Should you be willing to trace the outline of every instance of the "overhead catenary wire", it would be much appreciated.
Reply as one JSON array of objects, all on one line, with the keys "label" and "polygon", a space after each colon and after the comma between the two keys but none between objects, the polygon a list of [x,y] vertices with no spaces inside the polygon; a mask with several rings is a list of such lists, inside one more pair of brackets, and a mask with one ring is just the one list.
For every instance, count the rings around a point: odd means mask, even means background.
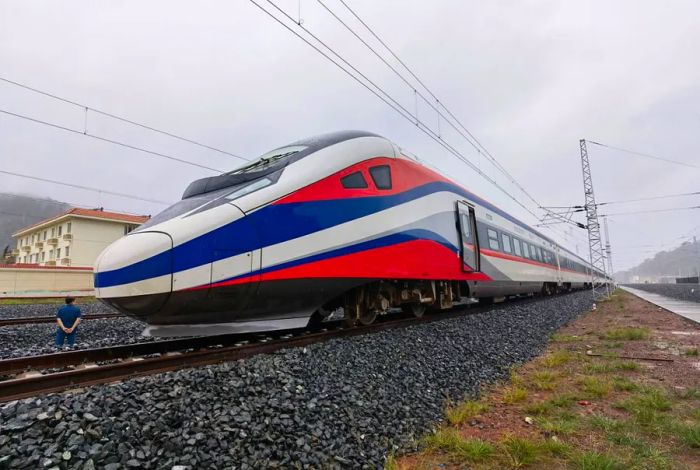
[{"label": "overhead catenary wire", "polygon": [[97,108],[68,99],[6,78],[0,76],[0,81],[2,81],[22,88],[75,106],[86,110],[86,119],[88,110],[95,113],[136,126],[176,139],[204,148],[242,160],[249,161],[248,159],[235,154],[189,138],[185,137],[166,131],[126,118],[101,110]]},{"label": "overhead catenary wire", "polygon": [[634,155],[666,162],[687,167],[700,169],[700,165],[674,160],[650,154],[627,149],[606,144],[586,139],[586,142],[603,147]]},{"label": "overhead catenary wire", "polygon": [[[680,197],[686,197],[700,195],[700,191],[693,191],[695,192],[680,193],[665,195],[660,195],[645,197],[623,200],[608,201],[599,203],[596,203],[596,206],[610,205],[617,204],[622,204],[646,201]],[[582,212],[585,208],[581,205],[577,205],[573,206],[547,206],[547,209],[560,209],[564,210],[571,209],[571,212]]]},{"label": "overhead catenary wire", "polygon": [[165,205],[170,205],[173,203],[154,199],[145,198],[129,194],[95,188],[77,184],[54,180],[46,178],[23,174],[18,173],[5,170],[0,170],[0,174],[2,174],[38,181],[45,182],[72,188],[86,190],[98,193],[121,197],[153,203]]},{"label": "overhead catenary wire", "polygon": [[[460,152],[435,133],[430,127],[426,125],[384,90],[368,78],[333,49],[302,25],[298,24],[290,15],[270,0],[265,0],[295,25],[300,28],[324,47],[332,54],[349,67],[352,71],[347,69],[310,41],[254,0],[250,0],[250,2],[290,32],[296,36],[376,96],[393,109],[405,119],[413,124],[456,157],[466,164],[481,176],[495,186],[511,199],[533,216],[539,220],[539,216],[526,206],[518,199],[507,191],[494,180],[487,175]],[[367,83],[360,79],[357,75],[363,78]]]},{"label": "overhead catenary wire", "polygon": [[12,112],[6,110],[0,109],[0,113],[43,125],[90,138],[145,153],[151,155],[199,168],[220,173],[224,173],[224,171],[169,155],[135,146],[127,143],[103,137],[84,131],[74,129],[21,114]]},{"label": "overhead catenary wire", "polygon": [[[339,0],[345,7],[370,33],[403,67],[433,99],[437,106],[441,107],[467,135],[458,131],[469,143],[475,147],[480,154],[484,154],[501,173],[505,176],[529,198],[538,208],[542,208],[541,204],[526,190],[522,186],[489,151],[469,130],[455,114],[436,95],[417,75],[359,15],[343,0]],[[337,19],[348,29],[357,36],[355,32],[334,14],[330,13]],[[379,54],[364,41],[360,39],[367,47],[379,57]],[[438,111],[438,116],[442,116],[454,128],[451,121]],[[420,96],[437,111],[437,109],[429,103],[421,94]],[[322,5],[328,10],[321,0],[316,0]],[[398,74],[396,70],[387,63],[388,66]],[[386,63],[383,58],[379,58]],[[407,81],[401,76],[402,80]]]},{"label": "overhead catenary wire", "polygon": [[625,215],[646,214],[651,213],[655,213],[676,211],[693,210],[700,209],[700,206],[690,206],[688,207],[683,207],[671,208],[659,209],[645,210],[625,212],[614,213],[606,214],[601,214],[600,217],[604,217]]}]

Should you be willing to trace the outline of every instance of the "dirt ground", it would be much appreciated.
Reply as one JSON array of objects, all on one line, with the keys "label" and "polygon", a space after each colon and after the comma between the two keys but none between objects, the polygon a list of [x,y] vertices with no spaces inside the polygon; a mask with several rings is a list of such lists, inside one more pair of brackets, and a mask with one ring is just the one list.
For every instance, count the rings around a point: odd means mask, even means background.
[{"label": "dirt ground", "polygon": [[433,434],[426,436],[420,444],[424,450],[417,454],[390,458],[386,467],[391,469],[472,468],[477,469],[526,468],[600,470],[633,468],[646,469],[700,469],[700,325],[659,308],[619,289],[610,300],[598,304],[596,308],[556,333],[542,356],[511,372],[511,380],[485,391],[479,399],[452,404],[446,411],[446,422]]}]

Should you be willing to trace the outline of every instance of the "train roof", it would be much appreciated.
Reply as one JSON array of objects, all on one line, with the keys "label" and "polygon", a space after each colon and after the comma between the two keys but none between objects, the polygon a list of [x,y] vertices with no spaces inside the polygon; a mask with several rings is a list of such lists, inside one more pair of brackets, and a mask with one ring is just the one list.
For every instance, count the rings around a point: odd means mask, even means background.
[{"label": "train roof", "polygon": [[361,137],[382,137],[376,134],[365,131],[353,130],[347,130],[324,134],[302,139],[270,151],[255,159],[245,163],[233,170],[224,174],[200,179],[190,184],[184,193],[182,199],[185,199],[220,189],[233,186],[281,171],[287,166],[313,153],[341,142]]}]

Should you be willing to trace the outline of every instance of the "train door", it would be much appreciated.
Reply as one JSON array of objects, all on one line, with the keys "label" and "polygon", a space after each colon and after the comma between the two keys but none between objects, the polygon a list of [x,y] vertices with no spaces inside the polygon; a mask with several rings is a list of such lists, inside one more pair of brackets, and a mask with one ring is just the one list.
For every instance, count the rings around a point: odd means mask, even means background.
[{"label": "train door", "polygon": [[259,271],[261,263],[261,248],[251,249],[257,245],[257,232],[248,218],[234,204],[229,204],[233,213],[237,213],[243,216],[235,220],[235,236],[222,237],[211,246],[210,283],[209,302],[215,311],[225,311],[229,313],[239,313],[244,311],[257,290],[260,275]]},{"label": "train door", "polygon": [[480,271],[480,261],[479,246],[474,208],[465,202],[457,201],[457,212],[458,228],[460,243],[460,255],[462,263],[462,271],[469,272]]}]

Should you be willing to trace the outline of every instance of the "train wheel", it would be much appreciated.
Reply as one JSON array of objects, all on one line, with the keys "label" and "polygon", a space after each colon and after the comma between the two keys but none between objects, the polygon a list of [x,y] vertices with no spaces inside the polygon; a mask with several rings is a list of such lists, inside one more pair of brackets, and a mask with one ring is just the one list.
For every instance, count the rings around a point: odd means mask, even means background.
[{"label": "train wheel", "polygon": [[364,309],[358,316],[358,322],[362,325],[367,326],[373,324],[377,317],[377,310]]},{"label": "train wheel", "polygon": [[421,303],[411,303],[402,305],[402,310],[406,313],[411,314],[417,318],[421,318],[425,313],[427,309],[426,305]]}]

